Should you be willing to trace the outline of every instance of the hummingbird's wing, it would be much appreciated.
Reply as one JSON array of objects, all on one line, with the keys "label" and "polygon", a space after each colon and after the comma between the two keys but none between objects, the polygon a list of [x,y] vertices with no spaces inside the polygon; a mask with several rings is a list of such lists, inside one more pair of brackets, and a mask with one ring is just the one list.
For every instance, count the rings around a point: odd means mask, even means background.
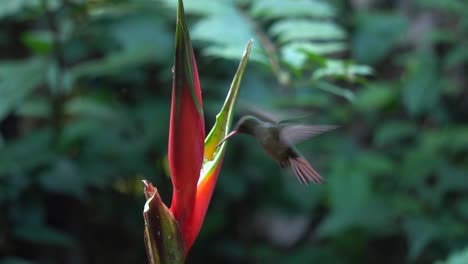
[{"label": "hummingbird's wing", "polygon": [[306,185],[308,185],[311,181],[316,184],[324,182],[324,179],[314,170],[310,164],[304,157],[300,156],[296,157],[292,158],[294,157],[289,158],[289,163],[293,171],[300,182]]},{"label": "hummingbird's wing", "polygon": [[296,125],[288,125],[281,128],[280,133],[280,139],[287,143],[291,144],[295,144],[305,140],[309,138],[331,130],[337,128],[337,126],[325,125],[310,125],[298,124]]},{"label": "hummingbird's wing", "polygon": [[313,116],[312,114],[303,114],[297,117],[292,118],[282,119],[276,124],[280,125],[285,126],[287,125],[297,123],[295,124],[302,122],[307,119]]},{"label": "hummingbird's wing", "polygon": [[301,111],[294,111],[288,110],[287,112],[281,111],[280,112],[270,109],[263,109],[250,103],[244,102],[240,103],[240,107],[245,114],[251,115],[255,116],[265,122],[269,122],[269,123],[281,125],[285,125],[289,123],[298,122],[302,121],[312,116],[312,114]]},{"label": "hummingbird's wing", "polygon": [[263,121],[269,122],[270,123],[275,124],[279,122],[278,118],[273,114],[267,111],[261,109],[251,104],[243,103],[241,105],[241,109],[243,109],[243,111],[247,113],[255,116]]}]

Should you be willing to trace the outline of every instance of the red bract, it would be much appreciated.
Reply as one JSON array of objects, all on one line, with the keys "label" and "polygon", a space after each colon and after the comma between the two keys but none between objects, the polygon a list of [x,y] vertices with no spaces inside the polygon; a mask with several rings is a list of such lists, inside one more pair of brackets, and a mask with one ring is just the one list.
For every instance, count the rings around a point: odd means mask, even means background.
[{"label": "red bract", "polygon": [[173,194],[170,210],[163,204],[156,189],[149,182],[145,182],[145,191],[147,198],[144,212],[145,226],[145,237],[148,256],[150,263],[182,263],[185,257],[199,233],[210,202],[221,166],[225,150],[225,145],[217,146],[220,141],[230,129],[233,117],[233,110],[237,96],[241,78],[246,65],[252,42],[248,44],[224,104],[216,119],[216,123],[205,140],[202,97],[195,58],[191,44],[185,18],[182,1],[179,0],[177,16],[175,55],[169,138],[169,165],[173,187]]},{"label": "red bract", "polygon": [[[182,234],[188,234],[192,232],[192,227],[186,223],[190,220],[195,202],[196,188],[202,165],[204,154],[204,146],[205,132],[202,105],[201,92],[195,58],[192,50],[185,20],[178,19],[176,34],[176,45],[171,112],[169,138],[168,155],[173,187],[173,192],[171,210],[175,218],[179,223],[182,229]],[[178,17],[182,16],[183,9],[179,7]],[[189,241],[185,237],[186,245]]]}]

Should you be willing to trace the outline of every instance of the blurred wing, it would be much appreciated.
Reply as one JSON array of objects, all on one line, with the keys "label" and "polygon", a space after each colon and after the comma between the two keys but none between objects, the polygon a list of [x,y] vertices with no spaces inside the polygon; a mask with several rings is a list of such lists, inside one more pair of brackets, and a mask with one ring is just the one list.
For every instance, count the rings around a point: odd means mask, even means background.
[{"label": "blurred wing", "polygon": [[316,172],[305,158],[299,156],[299,157],[289,159],[289,163],[294,173],[299,180],[302,184],[308,185],[308,183],[312,181],[313,183],[318,184],[324,182],[324,179]]},{"label": "blurred wing", "polygon": [[286,112],[282,111],[266,110],[258,107],[250,103],[242,102],[240,104],[241,112],[245,112],[242,114],[252,115],[264,121],[269,122],[273,124],[285,125],[289,123],[294,123],[302,122],[312,116],[314,115],[310,113],[302,111],[295,111],[289,110]]},{"label": "blurred wing", "polygon": [[335,129],[338,126],[322,125],[307,125],[299,124],[297,125],[291,125],[283,127],[280,132],[280,138],[286,142],[291,144],[295,144],[322,133]]},{"label": "blurred wing", "polygon": [[241,104],[241,109],[245,112],[254,116],[264,121],[275,124],[279,122],[279,121],[275,115],[267,111],[261,109],[251,104],[245,102]]}]

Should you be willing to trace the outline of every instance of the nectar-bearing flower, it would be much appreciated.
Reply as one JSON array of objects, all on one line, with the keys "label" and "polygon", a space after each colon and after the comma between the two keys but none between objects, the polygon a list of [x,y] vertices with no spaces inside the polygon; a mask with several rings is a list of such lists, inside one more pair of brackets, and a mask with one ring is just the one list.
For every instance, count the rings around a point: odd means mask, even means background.
[{"label": "nectar-bearing flower", "polygon": [[182,0],[179,0],[178,5],[175,44],[175,56],[173,72],[173,80],[168,152],[169,165],[173,187],[173,193],[170,209],[162,202],[156,189],[149,182],[145,181],[145,193],[147,200],[144,210],[145,230],[145,243],[150,263],[183,263],[186,255],[193,244],[200,231],[214,189],[224,156],[225,148],[224,144],[217,148],[218,143],[225,137],[230,129],[233,117],[233,112],[242,76],[246,66],[251,47],[252,41],[248,43],[223,106],[216,118],[215,124],[205,139],[205,135],[202,98],[195,57],[193,51],[185,18]]}]

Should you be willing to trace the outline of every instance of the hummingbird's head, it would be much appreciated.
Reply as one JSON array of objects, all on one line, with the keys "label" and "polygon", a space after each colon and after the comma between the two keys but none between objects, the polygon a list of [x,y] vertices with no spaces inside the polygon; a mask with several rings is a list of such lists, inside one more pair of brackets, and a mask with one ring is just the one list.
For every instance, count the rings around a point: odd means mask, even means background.
[{"label": "hummingbird's head", "polygon": [[218,143],[217,147],[218,147],[224,142],[228,139],[237,134],[240,133],[248,134],[253,135],[255,130],[255,127],[261,123],[261,121],[256,118],[252,116],[243,116],[237,123],[233,131],[232,131],[227,135]]},{"label": "hummingbird's head", "polygon": [[253,134],[255,129],[258,125],[259,125],[261,121],[256,118],[252,116],[245,116],[241,118],[237,123],[234,130],[238,132],[236,133]]}]

